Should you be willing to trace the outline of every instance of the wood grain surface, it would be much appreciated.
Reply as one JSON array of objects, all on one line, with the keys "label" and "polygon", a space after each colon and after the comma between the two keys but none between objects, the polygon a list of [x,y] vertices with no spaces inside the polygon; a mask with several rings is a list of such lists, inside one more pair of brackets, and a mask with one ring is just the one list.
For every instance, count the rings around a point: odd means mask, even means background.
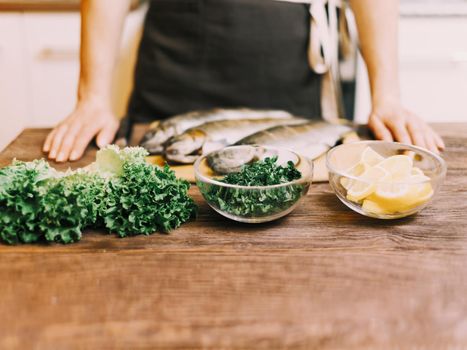
[{"label": "wood grain surface", "polygon": [[[81,242],[71,245],[40,245],[0,246],[0,349],[151,349],[155,348],[254,349],[467,349],[467,124],[440,124],[434,126],[444,137],[448,147],[444,155],[449,167],[447,179],[435,202],[417,216],[394,221],[380,221],[363,217],[344,207],[333,194],[328,184],[314,185],[301,205],[287,217],[272,223],[257,225],[238,224],[220,217],[205,205],[196,188],[189,190],[200,206],[199,218],[166,235],[159,234],[121,239],[98,232],[86,232]],[[8,164],[13,157],[30,160],[41,156],[40,149],[47,130],[25,130],[0,156],[0,166]],[[90,149],[83,160],[71,166],[84,165],[94,158],[95,149]]]}]

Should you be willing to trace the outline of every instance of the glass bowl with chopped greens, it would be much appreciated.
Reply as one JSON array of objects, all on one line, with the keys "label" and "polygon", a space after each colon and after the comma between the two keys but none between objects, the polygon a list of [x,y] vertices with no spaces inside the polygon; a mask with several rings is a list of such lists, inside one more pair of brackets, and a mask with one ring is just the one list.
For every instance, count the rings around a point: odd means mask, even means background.
[{"label": "glass bowl with chopped greens", "polygon": [[271,221],[287,215],[297,206],[301,198],[307,193],[312,180],[313,170],[313,163],[306,158],[290,150],[279,148],[256,145],[242,145],[238,146],[230,146],[203,156],[198,159],[194,166],[197,185],[203,197],[214,210],[226,217],[236,221],[250,223],[259,223]]}]

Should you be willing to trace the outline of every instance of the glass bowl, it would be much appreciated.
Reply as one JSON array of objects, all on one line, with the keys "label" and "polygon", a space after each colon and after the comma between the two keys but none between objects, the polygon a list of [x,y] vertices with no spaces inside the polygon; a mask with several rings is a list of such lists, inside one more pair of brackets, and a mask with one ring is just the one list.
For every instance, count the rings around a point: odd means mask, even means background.
[{"label": "glass bowl", "polygon": [[[415,214],[428,205],[436,195],[445,177],[447,169],[444,160],[439,156],[423,148],[394,142],[376,141],[364,141],[340,145],[332,149],[327,153],[326,162],[329,174],[329,182],[337,197],[347,206],[357,212],[366,216],[381,219],[396,219]],[[410,158],[413,166],[409,177],[399,177],[387,174],[378,180],[367,180],[363,174],[368,166],[362,166],[362,154],[369,147],[384,158],[399,155],[405,155]],[[377,167],[388,168],[388,163],[384,166],[377,160],[367,157],[368,162]],[[393,165],[392,171],[397,173],[406,167]]]},{"label": "glass bowl", "polygon": [[[287,215],[297,206],[301,198],[307,193],[312,180],[313,170],[313,164],[309,160],[290,150],[279,148],[256,145],[242,145],[240,146],[230,146],[200,157],[194,164],[196,183],[203,197],[212,208],[223,216],[236,221],[248,223],[259,223],[271,221]],[[240,171],[243,165],[248,164],[276,156],[278,165],[286,165],[288,161],[292,161],[296,169],[300,171],[302,175],[299,179],[282,184],[266,186],[245,186],[229,184],[219,181],[228,173]]]}]

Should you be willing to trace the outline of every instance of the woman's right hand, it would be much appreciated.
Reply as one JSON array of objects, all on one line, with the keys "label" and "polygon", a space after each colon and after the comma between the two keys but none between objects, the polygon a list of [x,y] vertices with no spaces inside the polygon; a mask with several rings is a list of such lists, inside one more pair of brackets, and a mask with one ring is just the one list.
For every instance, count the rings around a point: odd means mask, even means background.
[{"label": "woman's right hand", "polygon": [[119,123],[109,106],[97,100],[83,100],[78,103],[74,111],[54,128],[48,135],[43,146],[43,151],[48,154],[48,158],[57,162],[74,161],[81,158],[88,145],[95,136],[97,145],[101,148],[112,142],[118,129]]}]

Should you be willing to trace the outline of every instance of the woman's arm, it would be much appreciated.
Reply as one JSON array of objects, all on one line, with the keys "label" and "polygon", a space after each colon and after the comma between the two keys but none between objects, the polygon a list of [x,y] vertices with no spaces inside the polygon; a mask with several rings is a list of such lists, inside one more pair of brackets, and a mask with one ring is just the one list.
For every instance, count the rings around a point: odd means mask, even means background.
[{"label": "woman's arm", "polygon": [[111,88],[113,72],[118,51],[124,19],[130,7],[131,0],[81,0],[81,47],[80,54],[81,68],[79,81],[77,105],[72,113],[55,127],[47,137],[42,150],[48,153],[49,158],[61,162],[69,160],[76,160],[80,158],[93,137],[97,135],[97,143],[100,148],[112,141],[118,128],[118,122],[111,109]]},{"label": "woman's arm", "polygon": [[391,140],[415,144],[429,149],[436,152],[440,149],[444,149],[444,144],[441,138],[420,118],[404,108],[400,101],[398,62],[398,40],[399,0],[349,0],[356,17],[360,40],[362,54],[368,69],[372,99],[372,110],[368,124],[378,139]]}]

